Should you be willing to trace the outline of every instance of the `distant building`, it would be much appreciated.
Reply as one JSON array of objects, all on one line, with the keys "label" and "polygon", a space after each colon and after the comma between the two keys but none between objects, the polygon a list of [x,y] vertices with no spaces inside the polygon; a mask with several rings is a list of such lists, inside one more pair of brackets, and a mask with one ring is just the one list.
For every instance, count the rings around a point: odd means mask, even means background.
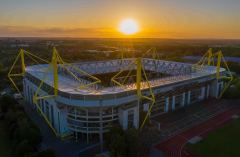
[{"label": "distant building", "polygon": [[22,44],[18,43],[20,44],[11,44],[11,47],[15,48],[16,47],[24,48],[29,47],[29,44]]},{"label": "distant building", "polygon": [[87,53],[96,54],[101,54],[101,53],[105,55],[105,56],[109,56],[109,55],[114,52],[116,51],[108,50],[103,51],[99,50],[86,50]]}]

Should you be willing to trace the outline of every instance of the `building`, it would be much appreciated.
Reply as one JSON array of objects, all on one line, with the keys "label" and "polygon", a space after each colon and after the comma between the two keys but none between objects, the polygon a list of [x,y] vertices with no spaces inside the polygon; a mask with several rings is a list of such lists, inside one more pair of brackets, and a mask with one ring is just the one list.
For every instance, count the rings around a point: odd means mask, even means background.
[{"label": "building", "polygon": [[[75,69],[80,69],[98,78],[106,80],[99,84],[94,84],[85,88],[79,88],[80,84],[61,64],[58,64],[58,95],[51,99],[39,99],[38,103],[42,112],[47,118],[51,126],[54,128],[58,135],[73,133],[77,139],[81,134],[87,136],[107,132],[113,123],[119,123],[125,130],[129,127],[134,127],[139,128],[139,113],[145,111],[149,111],[149,101],[143,100],[139,103],[139,99],[136,93],[136,75],[132,75],[126,84],[122,86],[114,85],[111,81],[112,76],[122,70],[124,74],[131,70],[135,72],[137,69],[135,62],[136,58],[122,59],[102,61],[74,63],[66,68],[81,80],[81,84],[88,84],[92,81]],[[223,89],[224,83],[221,79],[216,79],[217,68],[214,66],[204,66],[200,68],[192,64],[168,61],[145,58],[141,58],[141,63],[148,77],[148,81],[141,80],[141,91],[143,95],[150,95],[149,87],[145,84],[149,83],[157,101],[151,111],[151,117],[173,111],[192,104],[192,103],[206,99],[210,97],[218,97]],[[38,95],[52,95],[54,90],[53,81],[54,75],[52,71],[46,73],[45,70],[51,65],[45,64],[39,64],[26,67],[26,72],[23,80],[25,101],[34,106],[33,96],[42,80],[44,80],[42,87],[39,91]],[[226,71],[224,68],[220,68],[220,73],[225,75]],[[124,78],[123,74],[118,79]],[[43,78],[47,75],[47,79]]]}]

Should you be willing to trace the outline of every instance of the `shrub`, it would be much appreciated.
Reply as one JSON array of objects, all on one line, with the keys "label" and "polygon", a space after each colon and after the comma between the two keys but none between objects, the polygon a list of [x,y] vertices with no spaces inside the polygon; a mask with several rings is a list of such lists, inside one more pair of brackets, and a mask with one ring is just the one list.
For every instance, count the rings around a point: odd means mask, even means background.
[{"label": "shrub", "polygon": [[41,155],[38,157],[55,157],[55,152],[53,150],[49,149],[45,150],[42,151],[38,153]]},{"label": "shrub", "polygon": [[23,157],[27,155],[32,153],[33,151],[34,153],[34,149],[29,142],[26,140],[24,140],[20,142],[16,147],[15,152],[15,156],[19,157]]},{"label": "shrub", "polygon": [[130,128],[129,130],[123,131],[121,127],[117,126],[115,126],[111,128],[105,139],[106,139],[105,145],[106,144],[113,157],[143,157],[148,156],[148,152],[146,146],[142,144],[141,138],[138,136],[140,135],[138,130],[134,128]]},{"label": "shrub", "polygon": [[109,132],[106,136],[106,143],[107,147],[110,151],[113,157],[126,156],[126,148],[125,141],[124,132],[120,126],[119,125],[115,125],[112,127],[111,128]]},{"label": "shrub", "polygon": [[[19,105],[14,105],[18,103],[12,98],[8,96],[7,96],[0,99],[1,105],[2,103],[1,108],[4,112],[4,120],[8,129],[12,144],[16,154],[17,157],[28,156],[34,154],[37,150],[37,145],[40,144],[40,143],[42,139],[41,134],[39,129],[27,116],[25,112],[23,107]],[[51,151],[47,151],[45,152],[44,151],[42,156],[50,155],[49,156],[51,157]]]},{"label": "shrub", "polygon": [[230,99],[239,99],[240,97],[240,80],[239,78],[235,78],[233,82],[232,83],[232,84],[226,91],[223,96],[223,98]]},{"label": "shrub", "polygon": [[5,120],[8,125],[8,126],[12,124],[13,123],[17,123],[17,116],[13,110],[9,110],[5,115]]},{"label": "shrub", "polygon": [[21,119],[19,119],[18,122],[18,128],[15,129],[15,137],[18,141],[27,140],[28,140],[29,143],[35,146],[36,145],[38,145],[41,141],[41,135],[39,130],[34,127],[32,127],[29,120],[25,118]]},{"label": "shrub", "polygon": [[137,154],[139,146],[139,141],[138,136],[139,138],[138,131],[134,128],[130,128],[132,129],[127,130],[125,134],[125,138],[127,146],[127,153],[128,155],[126,156],[133,157],[138,156],[135,154]]},{"label": "shrub", "polygon": [[31,144],[36,145],[40,144],[42,140],[41,134],[39,130],[36,129],[31,127],[32,128],[29,128],[28,134],[27,137],[28,141],[29,140]]},{"label": "shrub", "polygon": [[1,110],[4,114],[5,113],[10,109],[14,107],[17,103],[17,101],[11,97],[9,96],[2,96],[0,100],[0,104]]},{"label": "shrub", "polygon": [[55,157],[55,152],[53,150],[49,149],[45,150],[38,152],[33,153],[26,156],[27,157]]}]

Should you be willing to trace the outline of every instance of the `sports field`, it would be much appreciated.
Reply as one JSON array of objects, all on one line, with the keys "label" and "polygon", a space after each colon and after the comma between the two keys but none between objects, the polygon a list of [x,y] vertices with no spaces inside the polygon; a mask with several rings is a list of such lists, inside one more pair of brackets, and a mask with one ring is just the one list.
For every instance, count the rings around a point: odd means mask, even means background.
[{"label": "sports field", "polygon": [[[216,115],[210,119],[196,126],[181,133],[175,135],[163,141],[156,145],[156,149],[157,148],[164,153],[166,157],[239,157],[239,148],[238,150],[240,136],[239,131],[240,133],[240,120],[232,120],[232,116],[240,113],[240,106],[235,105],[224,109],[223,112]],[[198,144],[189,146],[188,143],[189,140],[197,136],[201,136],[204,140]]]},{"label": "sports field", "polygon": [[227,124],[223,127],[219,128],[213,132],[209,133],[202,141],[196,144],[188,144],[187,147],[188,150],[197,156],[206,157],[240,157],[240,151],[239,147],[240,137],[240,119],[237,119]]}]

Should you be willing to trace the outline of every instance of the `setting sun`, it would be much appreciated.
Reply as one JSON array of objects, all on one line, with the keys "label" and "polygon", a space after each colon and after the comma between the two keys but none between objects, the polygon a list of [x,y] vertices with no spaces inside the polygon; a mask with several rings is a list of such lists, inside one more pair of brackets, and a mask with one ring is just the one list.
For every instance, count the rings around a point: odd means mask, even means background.
[{"label": "setting sun", "polygon": [[132,19],[126,19],[122,21],[121,22],[119,27],[119,31],[126,35],[131,35],[136,33],[140,30],[139,29],[138,25],[136,21]]}]

